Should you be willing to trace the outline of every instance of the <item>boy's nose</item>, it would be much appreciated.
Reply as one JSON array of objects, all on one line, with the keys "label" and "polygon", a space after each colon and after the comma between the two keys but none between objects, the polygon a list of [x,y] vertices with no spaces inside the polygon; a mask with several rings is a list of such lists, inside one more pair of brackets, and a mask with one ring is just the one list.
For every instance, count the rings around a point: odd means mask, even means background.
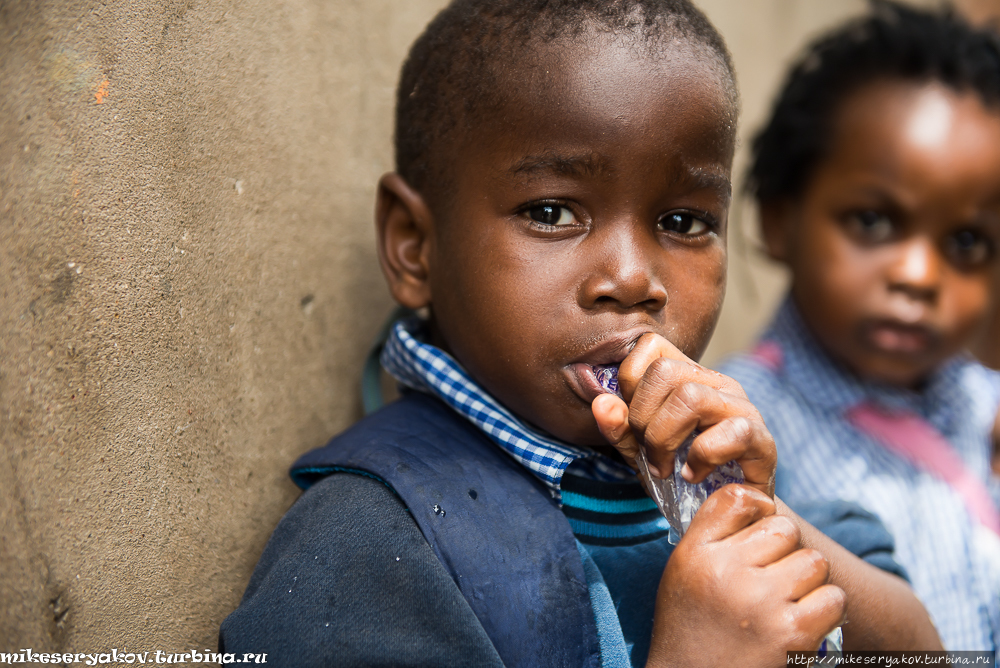
[{"label": "boy's nose", "polygon": [[[583,308],[596,308],[605,304],[626,310],[638,306],[651,310],[663,309],[667,301],[667,294],[658,261],[662,261],[662,249],[656,241],[643,239],[642,235],[624,234],[615,239],[606,239],[599,243],[601,250],[596,256],[592,256],[594,261],[580,287],[579,300]],[[651,243],[656,248],[649,248]]]},{"label": "boy's nose", "polygon": [[931,239],[921,236],[916,236],[905,240],[900,243],[887,272],[887,279],[890,290],[901,291],[914,299],[931,302],[936,300],[939,292],[942,270],[942,259],[938,249]]}]

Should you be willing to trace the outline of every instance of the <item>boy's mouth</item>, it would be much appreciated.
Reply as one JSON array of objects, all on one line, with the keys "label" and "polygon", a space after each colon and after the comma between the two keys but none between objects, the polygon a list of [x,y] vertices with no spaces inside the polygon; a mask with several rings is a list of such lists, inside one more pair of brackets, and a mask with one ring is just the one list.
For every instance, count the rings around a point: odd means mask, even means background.
[{"label": "boy's mouth", "polygon": [[631,351],[638,339],[650,330],[642,329],[622,333],[606,340],[589,351],[577,361],[565,366],[565,372],[568,383],[576,394],[589,404],[598,396],[605,393],[611,393],[619,395],[617,377],[619,366]]},{"label": "boy's mouth", "polygon": [[616,391],[607,389],[609,382],[610,370],[614,369],[614,387],[617,391],[617,365],[613,366],[604,365],[596,366],[584,362],[572,363],[567,368],[570,385],[576,394],[589,404],[598,396],[607,392],[617,393]]},{"label": "boy's mouth", "polygon": [[863,339],[874,349],[881,352],[896,355],[918,355],[926,352],[936,346],[939,336],[935,330],[929,327],[882,320],[869,322],[864,324],[861,331]]}]

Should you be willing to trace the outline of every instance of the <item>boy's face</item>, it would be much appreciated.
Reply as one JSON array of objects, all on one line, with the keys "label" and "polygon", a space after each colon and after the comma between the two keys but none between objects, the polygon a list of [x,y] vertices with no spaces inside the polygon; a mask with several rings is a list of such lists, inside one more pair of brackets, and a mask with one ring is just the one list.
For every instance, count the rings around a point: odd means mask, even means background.
[{"label": "boy's face", "polygon": [[793,272],[793,296],[808,326],[832,355],[861,376],[900,386],[915,387],[946,359],[964,349],[977,334],[991,308],[991,288],[996,285],[1000,236],[1000,116],[972,94],[959,94],[940,86],[885,82],[864,88],[849,97],[839,111],[829,157],[821,163],[798,203],[763,214],[770,252],[787,263]]},{"label": "boy's face", "polygon": [[453,194],[444,210],[435,211],[428,253],[432,324],[437,342],[451,352],[486,389],[519,416],[559,438],[580,445],[603,446],[589,404],[600,391],[590,365],[619,363],[642,334],[653,331],[669,339],[691,358],[698,358],[708,343],[724,294],[726,267],[725,239],[733,146],[733,114],[717,72],[686,51],[675,51],[657,58],[639,56],[639,49],[604,36],[591,37],[586,44],[559,40],[537,49],[532,68],[519,67],[508,104],[485,125],[467,133],[452,156]]}]

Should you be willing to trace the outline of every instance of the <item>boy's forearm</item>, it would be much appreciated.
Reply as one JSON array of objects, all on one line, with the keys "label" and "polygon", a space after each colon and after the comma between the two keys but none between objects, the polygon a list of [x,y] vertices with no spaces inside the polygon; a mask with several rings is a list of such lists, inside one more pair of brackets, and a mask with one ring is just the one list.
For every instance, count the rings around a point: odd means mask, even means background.
[{"label": "boy's forearm", "polygon": [[789,517],[800,527],[802,546],[818,550],[826,557],[830,565],[830,582],[842,588],[847,595],[847,622],[843,627],[845,650],[943,650],[936,630],[923,606],[905,581],[863,561],[799,517],[779,499],[775,498],[777,513]]}]

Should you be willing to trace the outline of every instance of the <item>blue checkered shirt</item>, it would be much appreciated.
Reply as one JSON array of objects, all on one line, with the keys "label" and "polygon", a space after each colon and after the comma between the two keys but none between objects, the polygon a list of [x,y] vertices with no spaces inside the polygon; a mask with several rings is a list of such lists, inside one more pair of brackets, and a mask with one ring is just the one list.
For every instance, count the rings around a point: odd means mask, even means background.
[{"label": "blue checkered shirt", "polygon": [[738,380],[761,413],[776,442],[779,457],[778,494],[794,508],[797,503],[840,499],[855,502],[877,515],[896,538],[896,559],[908,571],[915,591],[928,610],[946,648],[954,650],[996,650],[1000,644],[1000,557],[995,536],[976,524],[959,495],[944,482],[911,464],[847,422],[845,411],[862,402],[915,412],[944,435],[968,468],[987,485],[995,504],[1000,505],[1000,481],[990,473],[991,431],[1000,403],[1000,375],[965,356],[951,360],[933,375],[921,393],[863,381],[831,360],[808,330],[794,306],[787,298],[763,339],[780,350],[780,364],[765,361],[766,356],[744,355],[725,361],[718,370]]},{"label": "blue checkered shirt", "polygon": [[572,464],[574,474],[598,480],[615,481],[631,479],[636,474],[626,466],[593,452],[577,448],[544,434],[520,420],[476,383],[456,360],[444,351],[423,342],[423,322],[418,319],[408,319],[395,323],[382,352],[381,363],[403,386],[436,396],[483,431],[489,438],[546,484],[555,498],[561,500],[560,484],[563,475]]}]

